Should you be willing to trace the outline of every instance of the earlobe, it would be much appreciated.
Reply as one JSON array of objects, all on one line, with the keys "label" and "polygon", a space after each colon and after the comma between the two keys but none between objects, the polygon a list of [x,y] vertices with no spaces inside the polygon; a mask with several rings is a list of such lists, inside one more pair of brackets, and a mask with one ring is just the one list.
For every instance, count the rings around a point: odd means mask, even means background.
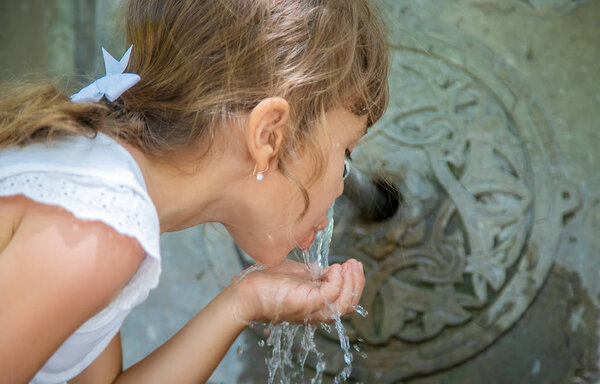
[{"label": "earlobe", "polygon": [[257,168],[262,170],[268,168],[269,163],[277,156],[282,146],[287,124],[289,117],[289,105],[287,101],[281,98],[274,97],[263,100],[254,108],[250,114],[246,131],[246,137],[249,152]]},{"label": "earlobe", "polygon": [[267,164],[267,168],[261,171],[257,171],[257,164],[256,164],[252,173],[253,176],[256,176],[256,180],[258,181],[262,181],[264,177],[264,175],[263,174],[267,172],[269,168],[269,164]]}]

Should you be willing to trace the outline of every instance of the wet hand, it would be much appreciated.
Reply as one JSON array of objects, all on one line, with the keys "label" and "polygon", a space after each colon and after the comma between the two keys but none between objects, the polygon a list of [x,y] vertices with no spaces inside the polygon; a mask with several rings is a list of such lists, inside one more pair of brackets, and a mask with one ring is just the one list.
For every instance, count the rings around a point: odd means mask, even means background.
[{"label": "wet hand", "polygon": [[310,273],[304,264],[285,259],[281,264],[274,267],[249,273],[243,279],[235,278],[232,285],[236,292],[234,310],[237,318],[247,323],[251,321],[271,321],[275,323],[283,321],[294,323],[310,323],[331,322],[333,315],[338,314],[342,316],[352,312],[358,303],[363,290],[365,281],[362,264],[351,258],[343,264],[336,264],[329,266],[326,273],[318,280],[313,280]]}]

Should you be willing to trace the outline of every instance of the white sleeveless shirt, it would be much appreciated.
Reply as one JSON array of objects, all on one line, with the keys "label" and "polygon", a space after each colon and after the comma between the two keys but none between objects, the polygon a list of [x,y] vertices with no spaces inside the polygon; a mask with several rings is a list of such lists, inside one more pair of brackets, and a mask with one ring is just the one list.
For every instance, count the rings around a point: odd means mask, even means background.
[{"label": "white sleeveless shirt", "polygon": [[131,310],[145,300],[151,289],[157,287],[161,270],[159,237],[160,231],[157,212],[148,194],[141,171],[132,156],[120,144],[105,135],[100,134],[95,138],[75,137],[62,140],[52,145],[34,144],[21,148],[11,148],[0,151],[0,197],[21,194],[37,202],[61,207],[73,214],[77,219],[100,221],[113,228],[118,232],[136,239],[147,254],[137,271],[120,293],[106,308],[88,320],[67,339],[38,372],[31,383],[40,384],[63,383],[75,377],[99,356],[119,330],[124,320]]}]

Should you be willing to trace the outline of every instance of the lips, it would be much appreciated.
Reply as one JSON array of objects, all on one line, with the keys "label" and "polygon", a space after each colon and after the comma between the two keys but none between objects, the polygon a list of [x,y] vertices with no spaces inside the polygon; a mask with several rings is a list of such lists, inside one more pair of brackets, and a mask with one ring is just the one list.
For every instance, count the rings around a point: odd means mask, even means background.
[{"label": "lips", "polygon": [[305,241],[300,244],[300,248],[303,250],[308,250],[314,241],[316,236],[316,233],[322,230],[327,227],[328,223],[327,221],[326,223],[314,229],[309,235],[306,239]]},{"label": "lips", "polygon": [[316,236],[317,231],[312,231],[305,241],[300,244],[300,248],[305,251],[309,251],[308,250],[314,241]]},{"label": "lips", "polygon": [[314,230],[317,232],[318,232],[326,228],[329,223],[330,222],[326,222],[326,223],[319,227]]}]

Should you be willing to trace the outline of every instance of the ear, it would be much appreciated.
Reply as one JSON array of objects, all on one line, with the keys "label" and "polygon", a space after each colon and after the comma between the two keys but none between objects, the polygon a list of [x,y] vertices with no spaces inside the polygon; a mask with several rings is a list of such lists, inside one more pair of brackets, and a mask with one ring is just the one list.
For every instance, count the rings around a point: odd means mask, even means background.
[{"label": "ear", "polygon": [[272,159],[276,157],[281,148],[283,141],[289,116],[289,105],[287,101],[278,97],[271,97],[263,100],[254,108],[250,114],[246,131],[246,139],[249,152],[255,163],[258,171],[265,170]]}]

